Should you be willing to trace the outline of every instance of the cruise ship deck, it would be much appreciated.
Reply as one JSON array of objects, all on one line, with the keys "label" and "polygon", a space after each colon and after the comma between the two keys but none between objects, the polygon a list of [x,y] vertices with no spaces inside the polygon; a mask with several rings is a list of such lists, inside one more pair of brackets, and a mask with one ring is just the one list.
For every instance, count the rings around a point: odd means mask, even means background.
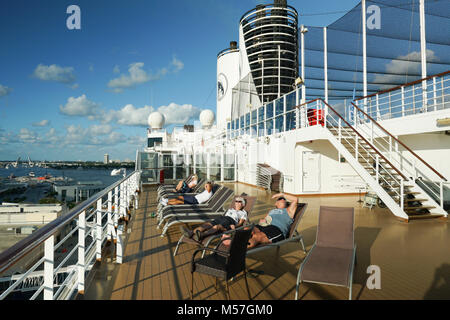
[{"label": "cruise ship deck", "polygon": [[[371,209],[361,207],[358,195],[341,195],[337,196],[317,196],[299,197],[299,201],[309,204],[297,230],[303,235],[306,249],[310,249],[315,240],[320,205],[355,207],[355,240],[357,247],[357,264],[354,271],[353,290],[353,299],[359,300],[398,299],[450,299],[450,293],[450,234],[449,221],[445,219],[414,220],[407,223],[399,221],[386,209],[375,207]],[[125,233],[125,246],[122,265],[113,263],[110,251],[104,250],[102,262],[95,265],[84,295],[78,295],[76,299],[135,300],[179,300],[190,299],[190,260],[195,249],[193,245],[183,244],[175,258],[173,254],[180,235],[179,227],[172,227],[164,238],[160,238],[161,230],[156,229],[156,218],[150,217],[156,206],[156,188],[152,187],[143,190],[139,200],[139,209],[134,212]],[[247,256],[247,268],[252,270],[248,279],[252,299],[260,300],[294,299],[297,273],[305,256],[299,243],[293,242],[282,245],[279,252],[274,248]],[[243,192],[258,197],[249,219],[255,223],[274,206],[269,192],[241,183],[226,183],[237,195]],[[348,298],[348,288],[314,284],[301,284],[299,298],[305,300],[325,299],[332,300],[344,300]],[[226,300],[224,283],[219,282],[217,293],[214,284],[214,278],[196,273],[194,279],[194,300]],[[241,273],[229,286],[231,299],[248,299],[243,277]],[[369,276],[366,269],[371,265],[379,266],[381,271],[381,289],[368,289],[366,283]]]}]

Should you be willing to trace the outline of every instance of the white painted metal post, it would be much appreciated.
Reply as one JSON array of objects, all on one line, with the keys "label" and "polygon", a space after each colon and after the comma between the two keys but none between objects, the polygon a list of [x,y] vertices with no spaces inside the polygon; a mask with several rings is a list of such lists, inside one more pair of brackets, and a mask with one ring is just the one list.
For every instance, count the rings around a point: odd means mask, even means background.
[{"label": "white painted metal post", "polygon": [[375,176],[376,174],[376,180],[378,184],[379,182],[379,156],[380,155],[376,154],[376,165],[375,169],[376,171]]},{"label": "white painted metal post", "polygon": [[[113,218],[114,228],[116,229],[118,226],[119,207],[119,188],[117,185],[114,190],[115,194],[114,195],[114,211]],[[116,234],[114,234],[114,239],[116,243]]]},{"label": "white painted metal post", "polygon": [[[341,145],[342,142],[342,129],[341,118],[339,118],[338,121],[338,140]],[[340,163],[341,155],[339,149],[338,150],[338,160]]]},{"label": "white painted metal post", "polygon": [[[425,18],[425,0],[419,0],[420,23],[420,32],[421,54],[421,63],[422,79],[426,78],[427,76],[427,70],[426,41],[426,34],[425,25],[426,27]],[[423,103],[422,107],[426,109],[427,99],[427,94],[426,81],[422,81],[422,87]]]},{"label": "white painted metal post", "polygon": [[283,130],[285,133],[286,129],[286,95],[284,95],[283,98]]},{"label": "white painted metal post", "polygon": [[305,76],[305,59],[304,46],[305,48],[304,41],[304,35],[307,31],[307,27],[306,29],[303,24],[300,28],[301,48],[301,77],[303,81],[302,86],[302,97],[301,102],[302,104],[306,102],[306,95]]},{"label": "white painted metal post", "polygon": [[325,102],[329,103],[328,102],[328,77],[327,50],[327,27],[324,27],[323,30],[323,38],[324,44],[323,42],[324,50],[323,48],[324,54],[324,84]]},{"label": "white painted metal post", "polygon": [[54,292],[53,288],[54,284],[54,236],[52,235],[45,241],[44,246],[44,254],[45,258],[44,263],[44,291],[43,295],[44,300],[53,300],[53,296]]},{"label": "white painted metal post", "polygon": [[86,223],[85,218],[86,212],[84,211],[78,216],[78,261],[77,265],[78,275],[78,291],[80,294],[84,294],[85,276],[85,233]]},{"label": "white painted metal post", "polygon": [[220,163],[220,181],[224,182],[224,145],[221,146]]},{"label": "white painted metal post", "polygon": [[108,205],[107,212],[107,224],[108,222],[107,231],[107,240],[110,241],[111,241],[112,236],[113,232],[112,210],[112,198],[113,200],[112,194],[112,190],[108,192],[108,200],[107,207]]},{"label": "white painted metal post", "polygon": [[355,138],[355,158],[357,162],[358,160],[358,135],[356,135]]},{"label": "white painted metal post", "polygon": [[442,210],[444,207],[444,202],[443,187],[443,182],[441,179],[440,184],[440,206]]},{"label": "white painted metal post", "polygon": [[436,77],[433,77],[433,99],[434,111],[437,111],[437,103],[436,86]]},{"label": "white painted metal post", "polygon": [[400,200],[400,206],[403,211],[404,209],[404,182],[403,178],[400,178],[400,197],[399,202]]},{"label": "white painted metal post", "polygon": [[300,97],[299,94],[299,89],[297,86],[296,90],[296,109],[295,113],[296,119],[296,129],[299,129],[300,127],[300,108],[297,107],[299,104]]},{"label": "white painted metal post", "polygon": [[278,98],[280,98],[281,80],[280,82],[281,74],[281,52],[280,45],[278,45]]},{"label": "white painted metal post", "polygon": [[405,97],[404,88],[402,85],[401,90],[401,103],[402,113],[402,117],[405,116]]},{"label": "white painted metal post", "polygon": [[[366,10],[366,1],[362,0],[361,4],[362,14],[362,23],[363,47],[363,94],[365,98],[367,95],[367,60],[366,31],[367,27]],[[364,111],[367,112],[367,100],[368,99],[364,98]]]},{"label": "white painted metal post", "polygon": [[122,238],[123,232],[123,224],[121,224],[117,229],[117,237],[116,256],[116,263],[118,264],[122,264],[123,252],[123,242]]},{"label": "white painted metal post", "polygon": [[97,200],[96,223],[96,259],[97,261],[101,261],[101,253],[102,233],[102,227],[101,223],[102,219],[102,200],[101,198]]}]

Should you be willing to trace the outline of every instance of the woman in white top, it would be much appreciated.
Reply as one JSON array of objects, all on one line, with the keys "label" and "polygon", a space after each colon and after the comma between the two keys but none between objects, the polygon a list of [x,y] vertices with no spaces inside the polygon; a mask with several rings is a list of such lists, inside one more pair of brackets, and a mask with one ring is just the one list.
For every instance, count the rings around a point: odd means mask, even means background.
[{"label": "woman in white top", "polygon": [[246,203],[244,198],[238,196],[235,200],[233,208],[227,210],[227,211],[224,215],[209,222],[206,222],[192,231],[182,227],[182,231],[187,237],[192,238],[197,241],[200,241],[204,238],[210,235],[217,233],[222,232],[239,227],[243,225],[247,219],[247,212],[243,209]]},{"label": "woman in white top", "polygon": [[212,190],[212,183],[208,181],[205,185],[205,190],[201,193],[194,196],[190,195],[179,196],[176,198],[169,199],[167,202],[167,205],[190,204],[200,204],[205,202],[210,199],[213,193]]}]

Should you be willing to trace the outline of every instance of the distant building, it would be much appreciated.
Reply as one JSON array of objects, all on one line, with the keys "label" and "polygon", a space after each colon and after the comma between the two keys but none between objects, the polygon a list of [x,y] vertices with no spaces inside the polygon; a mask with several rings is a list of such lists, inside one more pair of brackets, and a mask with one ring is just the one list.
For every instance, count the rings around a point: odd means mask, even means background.
[{"label": "distant building", "polygon": [[64,207],[60,204],[27,204],[7,203],[3,202],[0,206],[0,225],[4,226],[5,225],[24,226],[31,225],[43,225],[57,218],[61,213]]},{"label": "distant building", "polygon": [[104,163],[107,164],[109,163],[109,154],[104,154]]},{"label": "distant building", "polygon": [[84,201],[103,189],[104,189],[104,184],[100,181],[91,181],[87,182],[79,182],[76,184],[54,184],[54,191],[58,193],[57,198],[60,201],[66,201],[68,202],[73,201],[77,202]]}]

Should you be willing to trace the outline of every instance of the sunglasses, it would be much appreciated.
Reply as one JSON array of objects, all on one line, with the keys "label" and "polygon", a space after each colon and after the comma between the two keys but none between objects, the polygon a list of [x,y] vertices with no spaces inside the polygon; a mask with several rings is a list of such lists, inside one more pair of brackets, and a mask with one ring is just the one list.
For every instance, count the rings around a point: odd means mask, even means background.
[{"label": "sunglasses", "polygon": [[287,200],[283,197],[281,197],[277,199],[277,201],[281,200],[285,200],[285,201]]}]

